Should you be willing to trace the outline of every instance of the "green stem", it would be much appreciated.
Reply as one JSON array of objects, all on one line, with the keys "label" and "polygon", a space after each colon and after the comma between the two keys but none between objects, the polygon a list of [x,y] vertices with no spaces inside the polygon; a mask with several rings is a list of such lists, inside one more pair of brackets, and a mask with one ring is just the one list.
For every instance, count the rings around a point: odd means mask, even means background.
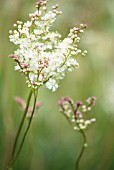
[{"label": "green stem", "polygon": [[15,153],[15,152],[17,145],[20,134],[25,120],[26,116],[29,106],[32,95],[33,91],[32,93],[32,90],[31,90],[28,98],[26,108],[25,107],[24,113],[19,126],[15,139],[12,151],[10,161],[8,166],[9,168],[12,163]]},{"label": "green stem", "polygon": [[75,170],[79,170],[79,163],[81,159],[84,152],[85,148],[87,145],[87,141],[86,136],[83,130],[80,131],[83,137],[83,145],[77,160],[76,159]]},{"label": "green stem", "polygon": [[37,99],[37,93],[36,96],[34,92],[34,103],[32,111],[31,116],[29,120],[29,122],[24,134],[19,148],[17,153],[12,163],[12,165],[15,163],[22,149],[25,139],[30,127],[34,113]]}]

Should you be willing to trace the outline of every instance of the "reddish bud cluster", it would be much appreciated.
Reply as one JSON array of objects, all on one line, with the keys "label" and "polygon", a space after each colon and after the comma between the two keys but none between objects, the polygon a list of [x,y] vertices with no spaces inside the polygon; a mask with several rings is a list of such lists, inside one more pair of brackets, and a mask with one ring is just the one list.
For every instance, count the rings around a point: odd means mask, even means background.
[{"label": "reddish bud cluster", "polygon": [[[20,106],[22,110],[25,110],[26,106],[25,100],[22,98],[18,96],[15,96],[14,98],[15,100]],[[30,107],[29,106],[27,113],[27,117],[29,118],[30,117],[32,112],[32,108]],[[35,111],[38,110],[41,105],[41,102],[37,101],[35,107]]]},{"label": "reddish bud cluster", "polygon": [[59,100],[58,104],[61,106],[61,110],[60,110],[65,116],[71,125],[72,124],[74,127],[74,129],[79,130],[86,129],[88,126],[90,124],[94,122],[95,122],[96,119],[94,118],[88,119],[88,121],[86,116],[87,114],[91,109],[93,105],[94,106],[96,101],[96,97],[93,96],[88,98],[86,101],[88,103],[85,105],[81,102],[83,101],[77,101],[76,103],[68,96],[64,97],[63,97]]}]

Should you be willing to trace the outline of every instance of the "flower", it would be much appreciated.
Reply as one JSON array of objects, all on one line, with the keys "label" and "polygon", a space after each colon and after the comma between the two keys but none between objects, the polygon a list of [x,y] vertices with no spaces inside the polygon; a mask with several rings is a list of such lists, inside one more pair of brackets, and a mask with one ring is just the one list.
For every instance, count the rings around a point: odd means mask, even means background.
[{"label": "flower", "polygon": [[[18,96],[15,96],[14,99],[20,106],[21,109],[24,110],[25,110],[26,106],[26,103],[24,99]],[[31,117],[32,109],[30,106],[28,108],[26,117],[29,118]],[[35,108],[35,112],[39,109],[42,104],[40,103],[42,102],[36,101]]]},{"label": "flower", "polygon": [[59,6],[58,4],[54,6],[53,6],[51,11],[47,11],[47,0],[43,1],[36,2],[36,6],[37,10],[33,13],[29,14],[30,21],[28,21],[24,23],[22,21],[18,21],[14,25],[15,29],[14,31],[10,30],[9,32],[10,34],[9,38],[11,42],[18,46],[17,50],[12,54],[9,56],[13,58],[16,63],[15,70],[17,70],[24,74],[26,78],[26,83],[29,85],[27,86],[37,90],[40,86],[44,86],[49,89],[53,91],[55,91],[59,86],[59,81],[64,78],[66,70],[71,71],[75,68],[76,68],[80,67],[74,56],[76,56],[81,53],[85,55],[88,52],[81,52],[77,45],[80,39],[79,34],[83,33],[85,28],[86,28],[86,25],[82,24],[81,23],[80,28],[73,27],[75,28],[71,29],[70,28],[70,32],[67,37],[62,40],[61,35],[61,34],[56,31],[55,32],[51,29],[57,17],[57,16],[61,14],[61,11],[56,10]]},{"label": "flower", "polygon": [[58,105],[59,104],[61,108],[60,110],[64,115],[72,126],[73,126],[74,130],[76,130],[80,131],[85,130],[88,126],[96,121],[96,119],[94,118],[87,118],[87,116],[90,111],[92,107],[93,106],[94,106],[96,101],[96,97],[95,96],[89,97],[86,101],[87,104],[84,105],[82,102],[83,101],[78,101],[75,103],[70,97],[66,96],[67,97],[60,97],[62,98],[58,101]]},{"label": "flower", "polygon": [[55,79],[50,78],[48,82],[47,80],[46,86],[48,89],[52,89],[52,91],[55,91],[58,87],[58,85]]}]

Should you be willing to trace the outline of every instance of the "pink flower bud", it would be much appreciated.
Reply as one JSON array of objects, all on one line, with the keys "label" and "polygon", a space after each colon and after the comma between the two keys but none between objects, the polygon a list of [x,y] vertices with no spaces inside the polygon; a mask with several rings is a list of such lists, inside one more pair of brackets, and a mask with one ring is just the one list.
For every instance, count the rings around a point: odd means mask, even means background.
[{"label": "pink flower bud", "polygon": [[23,110],[25,108],[26,104],[23,98],[19,97],[20,96],[15,96],[14,98],[17,103],[21,105],[20,106],[22,107]]},{"label": "pink flower bud", "polygon": [[23,68],[24,67],[27,67],[29,65],[25,63],[22,63]]},{"label": "pink flower bud", "polygon": [[35,107],[37,109],[42,105],[41,102],[37,101]]},{"label": "pink flower bud", "polygon": [[66,101],[71,102],[73,100],[68,96],[66,96],[65,99]]},{"label": "pink flower bud", "polygon": [[61,97],[59,101],[58,102],[59,105],[63,106],[64,102],[64,97]]},{"label": "pink flower bud", "polygon": [[82,104],[82,101],[77,101],[76,103],[77,107],[82,106],[83,102]]},{"label": "pink flower bud", "polygon": [[15,54],[10,54],[9,57],[11,57],[15,59],[16,60],[18,60],[18,56]]}]

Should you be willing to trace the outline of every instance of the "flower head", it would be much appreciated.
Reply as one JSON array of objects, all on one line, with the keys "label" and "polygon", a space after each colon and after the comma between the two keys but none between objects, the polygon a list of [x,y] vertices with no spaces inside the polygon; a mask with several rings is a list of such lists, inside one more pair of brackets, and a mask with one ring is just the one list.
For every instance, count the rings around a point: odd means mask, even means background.
[{"label": "flower head", "polygon": [[77,45],[80,39],[79,34],[83,33],[84,31],[84,27],[85,29],[87,25],[81,24],[79,28],[74,27],[74,28],[70,30],[70,32],[67,37],[62,40],[61,35],[60,33],[52,31],[52,27],[57,17],[62,12],[57,10],[59,6],[58,4],[54,6],[53,6],[51,11],[47,11],[47,0],[43,1],[41,0],[35,4],[37,9],[34,13],[29,14],[29,16],[30,20],[24,23],[21,21],[17,21],[16,25],[14,23],[15,31],[9,30],[10,35],[9,37],[11,42],[18,46],[17,50],[12,54],[9,56],[13,58],[16,63],[15,70],[18,70],[26,76],[26,82],[30,88],[38,88],[43,85],[47,88],[53,91],[55,91],[59,86],[59,80],[63,79],[65,75],[66,70],[71,71],[75,68],[79,68],[79,65],[74,57],[75,55],[76,57],[79,53],[86,54],[80,50]]},{"label": "flower head", "polygon": [[78,131],[86,129],[90,124],[96,121],[96,119],[94,118],[86,118],[88,117],[88,113],[89,113],[92,107],[93,106],[95,105],[96,97],[89,97],[86,101],[87,104],[84,105],[82,102],[83,101],[78,101],[75,103],[71,98],[67,96],[68,97],[63,97],[59,100],[58,104],[59,104],[61,108],[60,110],[64,115],[72,126],[73,126],[74,130],[78,130]]},{"label": "flower head", "polygon": [[[15,96],[14,99],[20,106],[21,110],[25,110],[26,106],[26,103],[24,99],[18,96]],[[29,118],[31,117],[32,109],[30,106],[28,108],[26,117]],[[35,108],[35,112],[39,109],[42,104],[40,103],[42,102],[36,101]]]}]

